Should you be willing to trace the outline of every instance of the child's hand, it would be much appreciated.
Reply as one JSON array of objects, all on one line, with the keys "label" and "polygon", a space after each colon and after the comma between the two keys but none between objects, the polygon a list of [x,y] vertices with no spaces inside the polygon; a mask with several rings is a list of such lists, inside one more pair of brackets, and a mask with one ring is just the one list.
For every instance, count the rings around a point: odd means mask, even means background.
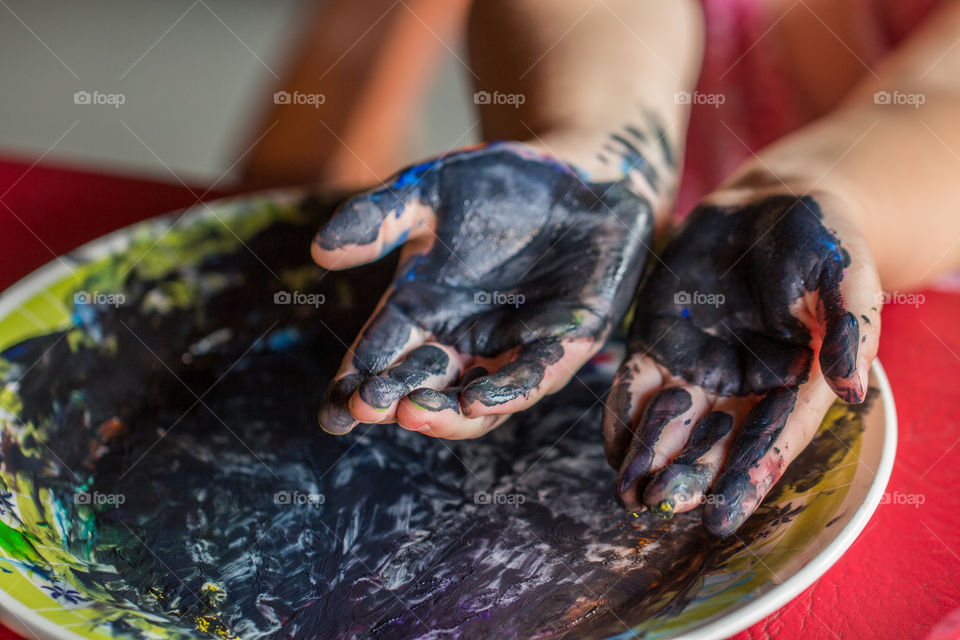
[{"label": "child's hand", "polygon": [[816,432],[835,395],[848,402],[861,403],[867,391],[868,369],[876,354],[879,334],[879,283],[868,251],[842,200],[829,195],[803,196],[757,193],[749,189],[719,195],[692,213],[641,287],[625,360],[609,396],[603,424],[604,444],[610,464],[618,471],[616,494],[630,511],[645,505],[664,516],[689,510],[704,502],[703,524],[716,535],[730,535],[742,524]]},{"label": "child's hand", "polygon": [[348,201],[319,232],[312,248],[315,261],[329,269],[346,268],[375,260],[403,244],[399,274],[346,356],[320,407],[319,422],[326,432],[346,433],[359,423],[398,423],[403,427],[441,438],[475,438],[562,386],[601,346],[628,307],[647,258],[653,223],[650,204],[618,183],[586,183],[567,166],[515,143],[500,143],[450,154],[399,173],[387,188],[372,191]]}]

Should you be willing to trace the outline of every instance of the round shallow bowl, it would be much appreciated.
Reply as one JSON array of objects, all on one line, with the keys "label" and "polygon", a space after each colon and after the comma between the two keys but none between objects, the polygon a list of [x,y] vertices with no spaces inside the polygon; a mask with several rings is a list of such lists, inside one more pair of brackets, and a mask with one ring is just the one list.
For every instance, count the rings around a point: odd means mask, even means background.
[{"label": "round shallow bowl", "polygon": [[738,632],[787,603],[824,573],[854,541],[880,501],[892,468],[896,439],[895,408],[881,364],[873,364],[868,402],[858,407],[835,403],[817,435],[750,520],[730,539],[713,539],[700,527],[698,510],[667,521],[624,513],[615,506],[599,436],[600,401],[623,349],[615,339],[565,389],[479,440],[447,443],[383,424],[336,439],[315,428],[316,398],[390,278],[392,263],[332,274],[309,264],[308,238],[336,203],[299,191],[281,191],[213,203],[121,230],[48,264],[0,296],[0,421],[3,463],[0,469],[0,606],[4,623],[29,637],[68,639],[221,637],[388,638],[722,638]]}]

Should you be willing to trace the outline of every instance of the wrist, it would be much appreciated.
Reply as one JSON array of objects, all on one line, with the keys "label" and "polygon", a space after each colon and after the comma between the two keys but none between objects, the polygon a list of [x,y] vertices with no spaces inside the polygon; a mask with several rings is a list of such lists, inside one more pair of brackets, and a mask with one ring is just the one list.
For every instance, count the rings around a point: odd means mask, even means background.
[{"label": "wrist", "polygon": [[657,229],[664,226],[672,214],[679,180],[679,153],[676,145],[659,125],[649,122],[644,126],[625,125],[618,130],[563,129],[551,131],[524,141],[525,145],[540,153],[553,157],[577,170],[586,181],[597,183],[620,182],[636,195],[648,202],[653,212]]},{"label": "wrist", "polygon": [[775,162],[758,160],[745,166],[703,200],[707,203],[721,205],[746,204],[773,195],[810,196],[833,211],[840,213],[852,223],[860,226],[863,221],[863,212],[869,210],[868,200],[860,188],[837,173],[830,173],[830,164],[808,156],[805,161],[778,168]]},{"label": "wrist", "polygon": [[[877,277],[878,266],[872,249],[864,230],[868,228],[866,215],[872,206],[856,185],[836,176],[827,177],[823,171],[817,172],[811,163],[809,171],[778,174],[762,163],[753,163],[736,174],[726,183],[702,200],[702,204],[739,209],[765,199],[778,196],[808,197],[814,201],[822,216],[822,224],[838,238],[852,261],[851,269]],[[770,224],[771,229],[781,221],[777,219]],[[760,231],[765,235],[770,229]]]}]

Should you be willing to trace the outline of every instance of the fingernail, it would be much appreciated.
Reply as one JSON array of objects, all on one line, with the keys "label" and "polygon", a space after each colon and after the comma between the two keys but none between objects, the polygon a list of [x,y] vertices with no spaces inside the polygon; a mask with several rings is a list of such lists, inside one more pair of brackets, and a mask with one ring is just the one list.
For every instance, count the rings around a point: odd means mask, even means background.
[{"label": "fingernail", "polygon": [[410,393],[408,397],[412,404],[419,409],[435,412],[450,410],[460,413],[459,405],[457,395],[455,391],[449,391],[443,392],[428,388],[419,388]]},{"label": "fingernail", "polygon": [[351,396],[364,378],[358,374],[349,374],[337,380],[327,389],[318,412],[318,421],[321,428],[325,431],[334,435],[342,435],[350,431],[358,422],[349,411],[347,404]]},{"label": "fingernail", "polygon": [[635,457],[621,473],[618,479],[616,486],[615,496],[619,504],[623,507],[632,510],[636,510],[643,506],[639,498],[642,493],[639,483],[641,478],[646,472],[642,461]]},{"label": "fingernail", "polygon": [[[848,382],[849,386],[838,388],[837,393],[843,400],[849,404],[860,404],[865,400],[869,382],[869,364],[864,360],[859,360],[856,371],[852,378],[852,384]],[[840,382],[850,381],[849,377],[847,380]]]},{"label": "fingernail", "polygon": [[722,488],[716,492],[716,500],[706,502],[702,514],[702,522],[709,532],[719,537],[726,537],[734,533],[753,513],[759,503],[756,487],[752,484],[747,476],[743,475],[718,484],[722,484]]},{"label": "fingernail", "polygon": [[373,408],[379,411],[385,411],[408,392],[409,388],[401,382],[385,376],[374,376],[364,380],[359,389],[360,398]]},{"label": "fingernail", "polygon": [[[529,389],[517,380],[502,376],[498,376],[480,379],[469,384],[462,393],[465,403],[479,402],[487,406],[493,406],[505,403],[516,398]],[[530,388],[536,387],[534,383]]]},{"label": "fingernail", "polygon": [[325,226],[320,229],[314,239],[315,243],[325,250],[331,251],[349,245],[364,245],[372,243],[377,238],[383,217],[381,208],[368,200],[359,199],[345,204],[342,210],[335,215]]},{"label": "fingernail", "polygon": [[430,425],[426,423],[410,426],[405,426],[401,424],[400,426],[407,430],[416,432],[428,435],[431,431]]},{"label": "fingernail", "polygon": [[865,399],[869,386],[869,375],[870,365],[864,358],[858,366],[858,374],[860,390],[859,396],[861,401]]},{"label": "fingernail", "polygon": [[[461,395],[467,403],[472,402],[480,402],[487,406],[494,406],[506,403],[520,397],[525,397],[537,388],[543,380],[546,369],[546,363],[550,363],[556,360],[547,360],[545,355],[542,360],[514,361],[499,372],[476,380],[467,385]],[[548,348],[544,347],[549,353],[554,354]]]},{"label": "fingernail", "polygon": [[670,515],[683,510],[692,502],[699,502],[706,490],[712,478],[712,472],[708,465],[700,464],[688,465],[672,464],[658,472],[651,481],[644,493],[643,500],[655,512],[659,509],[663,509],[665,504],[669,504]]}]

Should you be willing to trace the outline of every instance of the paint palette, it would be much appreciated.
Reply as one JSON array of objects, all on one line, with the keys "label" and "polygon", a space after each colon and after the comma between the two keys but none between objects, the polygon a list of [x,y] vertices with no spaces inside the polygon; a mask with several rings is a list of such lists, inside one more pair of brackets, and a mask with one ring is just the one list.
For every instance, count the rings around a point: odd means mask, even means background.
[{"label": "paint palette", "polygon": [[705,534],[696,511],[667,520],[624,514],[612,500],[613,473],[604,461],[599,432],[600,403],[623,349],[615,340],[564,389],[479,440],[447,443],[389,426],[363,426],[347,437],[335,438],[317,429],[314,412],[320,393],[389,280],[394,264],[379,264],[339,273],[324,272],[309,261],[309,238],[336,203],[318,195],[286,191],[214,203],[119,231],[35,272],[0,297],[0,607],[3,622],[30,637],[65,638],[546,638],[720,638],[734,633],[786,603],[823,573],[855,539],[880,500],[892,466],[896,438],[893,401],[879,363],[872,368],[870,400],[861,407],[833,406],[818,434],[751,519],[731,538],[719,540]]}]

